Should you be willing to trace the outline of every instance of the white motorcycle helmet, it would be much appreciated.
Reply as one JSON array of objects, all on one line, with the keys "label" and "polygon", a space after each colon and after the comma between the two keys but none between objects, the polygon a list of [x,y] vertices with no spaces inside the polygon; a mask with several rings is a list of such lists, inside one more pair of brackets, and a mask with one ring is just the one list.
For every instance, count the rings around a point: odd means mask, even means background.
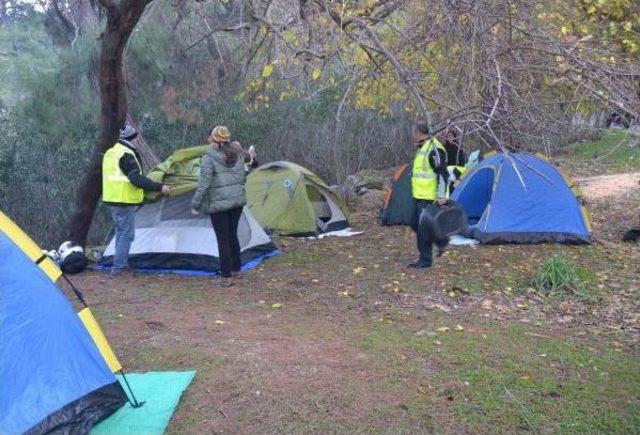
[{"label": "white motorcycle helmet", "polygon": [[58,250],[59,258],[63,263],[65,259],[72,253],[77,252],[83,254],[83,250],[82,247],[71,241],[66,241],[62,243]]}]

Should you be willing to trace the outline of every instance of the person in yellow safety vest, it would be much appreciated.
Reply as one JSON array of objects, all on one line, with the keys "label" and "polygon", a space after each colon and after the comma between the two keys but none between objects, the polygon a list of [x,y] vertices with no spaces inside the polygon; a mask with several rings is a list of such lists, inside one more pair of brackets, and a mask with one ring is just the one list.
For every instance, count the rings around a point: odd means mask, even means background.
[{"label": "person in yellow safety vest", "polygon": [[[413,143],[418,147],[413,162],[411,179],[412,195],[416,203],[416,213],[412,227],[416,233],[419,256],[418,260],[411,263],[407,267],[416,268],[426,268],[431,267],[433,260],[433,247],[434,241],[425,239],[423,232],[419,230],[418,225],[420,215],[425,208],[434,202],[441,206],[447,203],[448,178],[447,163],[447,151],[437,138],[431,136],[428,124],[424,122],[417,122],[413,129]],[[442,255],[447,244],[439,244],[438,249],[438,256]]]},{"label": "person in yellow safety vest", "polygon": [[153,181],[143,175],[140,163],[140,156],[136,148],[131,142],[138,134],[133,126],[127,125],[120,130],[119,139],[115,144],[104,153],[102,164],[102,201],[109,209],[115,225],[115,252],[112,268],[110,273],[112,277],[118,276],[128,268],[128,261],[129,251],[135,235],[135,212],[137,208],[144,200],[144,191],[154,191],[169,194],[171,189],[167,186]]}]

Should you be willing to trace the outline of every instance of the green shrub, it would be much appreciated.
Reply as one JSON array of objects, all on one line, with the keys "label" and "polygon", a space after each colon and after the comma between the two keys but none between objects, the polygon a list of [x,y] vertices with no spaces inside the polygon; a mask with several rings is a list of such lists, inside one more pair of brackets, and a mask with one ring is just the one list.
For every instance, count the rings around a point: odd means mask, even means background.
[{"label": "green shrub", "polygon": [[587,271],[579,267],[569,258],[564,254],[555,254],[541,264],[534,278],[532,283],[539,292],[547,296],[554,297],[564,297],[567,293],[572,294],[582,300],[590,302],[594,302],[598,300],[597,294],[593,293],[592,286],[593,276]]}]

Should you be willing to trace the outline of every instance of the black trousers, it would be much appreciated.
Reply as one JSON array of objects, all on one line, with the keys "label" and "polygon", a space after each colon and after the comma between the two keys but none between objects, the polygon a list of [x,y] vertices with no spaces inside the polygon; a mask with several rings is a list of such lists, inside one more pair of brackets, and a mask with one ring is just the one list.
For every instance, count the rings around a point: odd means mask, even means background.
[{"label": "black trousers", "polygon": [[444,247],[447,245],[447,241],[436,241],[428,239],[423,235],[423,231],[419,231],[418,228],[420,215],[423,209],[434,202],[429,200],[420,200],[416,199],[415,216],[413,222],[412,229],[416,232],[417,246],[419,254],[419,262],[426,265],[432,265],[433,259],[433,245],[435,244],[440,247]]},{"label": "black trousers", "polygon": [[433,241],[425,239],[422,233],[424,233],[418,229],[420,214],[424,208],[433,203],[433,201],[416,199],[415,215],[413,221],[412,229],[416,233],[417,247],[419,254],[419,262],[426,265],[431,265],[433,260]]},{"label": "black trousers", "polygon": [[217,238],[221,273],[222,277],[230,277],[232,271],[236,272],[241,270],[241,265],[240,246],[237,233],[239,220],[242,212],[242,207],[238,207],[233,209],[212,213],[210,217]]}]

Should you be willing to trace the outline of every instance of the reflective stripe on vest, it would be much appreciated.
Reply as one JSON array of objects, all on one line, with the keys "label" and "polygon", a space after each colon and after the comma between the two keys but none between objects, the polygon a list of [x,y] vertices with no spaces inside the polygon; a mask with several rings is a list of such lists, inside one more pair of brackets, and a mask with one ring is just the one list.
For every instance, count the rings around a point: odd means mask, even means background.
[{"label": "reflective stripe on vest", "polygon": [[428,157],[434,147],[443,151],[446,155],[446,149],[437,139],[433,138],[424,143],[420,149],[415,154],[412,170],[412,194],[415,199],[434,200],[437,198],[437,189],[438,183],[436,174],[430,165]]},{"label": "reflective stripe on vest", "polygon": [[140,165],[133,151],[120,143],[116,143],[105,152],[102,163],[102,200],[106,202],[111,202],[129,204],[139,204],[143,202],[144,198],[144,190],[133,185],[125,174],[121,170],[119,164],[120,160],[124,154],[132,154],[140,171],[141,171]]}]

